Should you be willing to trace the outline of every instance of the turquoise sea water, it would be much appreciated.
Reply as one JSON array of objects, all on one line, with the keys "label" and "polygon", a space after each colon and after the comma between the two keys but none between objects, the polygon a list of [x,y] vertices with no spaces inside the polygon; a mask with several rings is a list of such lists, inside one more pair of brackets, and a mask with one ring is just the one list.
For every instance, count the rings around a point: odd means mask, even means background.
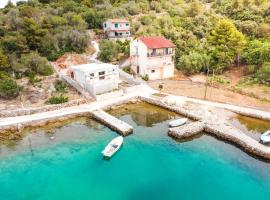
[{"label": "turquoise sea water", "polygon": [[[167,136],[167,119],[175,117],[170,113],[160,118],[156,116],[156,112],[147,111],[124,115],[120,117],[135,127],[134,134],[125,138],[124,145],[118,153],[109,161],[102,159],[101,152],[108,142],[118,134],[90,120],[78,120],[53,131],[54,139],[50,139],[50,135],[41,130],[29,134],[22,140],[11,146],[0,145],[0,200],[44,200],[65,199],[69,200],[94,199],[140,200],[149,199],[170,199],[193,200],[197,199],[218,200],[228,199],[247,200],[265,200],[270,198],[270,164],[255,159],[233,146],[206,135],[191,141],[180,143]],[[163,120],[152,120],[157,118]]]}]

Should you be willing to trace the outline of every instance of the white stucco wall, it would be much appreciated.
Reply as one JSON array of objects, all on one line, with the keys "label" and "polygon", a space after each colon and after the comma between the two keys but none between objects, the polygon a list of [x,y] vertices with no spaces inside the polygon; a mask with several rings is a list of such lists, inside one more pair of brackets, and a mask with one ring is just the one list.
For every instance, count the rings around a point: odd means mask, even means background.
[{"label": "white stucco wall", "polygon": [[[173,58],[172,60],[173,55],[155,56],[151,57],[147,57],[147,53],[148,49],[144,43],[137,39],[131,42],[130,46],[131,66],[133,71],[137,73],[137,65],[139,65],[140,70],[139,74],[144,77],[147,73],[148,75],[150,80],[154,80],[168,78],[172,77],[174,74],[174,63]],[[138,52],[136,52],[136,47],[138,47]],[[138,53],[138,56],[135,54]]]},{"label": "white stucco wall", "polygon": [[[91,71],[87,72],[75,69],[70,70],[74,73],[74,80],[84,89],[88,91],[93,95],[105,93],[111,91],[115,89],[118,89],[119,79],[119,70],[118,66],[114,66],[113,68],[105,69],[101,69],[103,68],[93,71]],[[100,79],[99,71],[100,72],[105,72],[105,79]],[[94,74],[94,77],[90,76],[90,74]]]},{"label": "white stucco wall", "polygon": [[[145,44],[140,41],[141,40],[135,39],[137,40],[133,40],[130,44],[130,48],[131,64],[133,71],[137,72],[137,64],[139,67],[139,73],[141,76],[145,76],[147,73],[147,48]],[[138,47],[138,51],[137,49]]]},{"label": "white stucco wall", "polygon": [[[104,33],[108,36],[107,37],[111,38],[118,37],[130,37],[130,23],[128,22],[112,22],[109,20],[103,23],[103,29]],[[122,35],[115,36],[115,32],[122,33]],[[113,24],[118,24],[118,27],[114,27],[116,26]],[[125,25],[128,24],[128,26]],[[124,30],[126,31],[123,31]]]}]

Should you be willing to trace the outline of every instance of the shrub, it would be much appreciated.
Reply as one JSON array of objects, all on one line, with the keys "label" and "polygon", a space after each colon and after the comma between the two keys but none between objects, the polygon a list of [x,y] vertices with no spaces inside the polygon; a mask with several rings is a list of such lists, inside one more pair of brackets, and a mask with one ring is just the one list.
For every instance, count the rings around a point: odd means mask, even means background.
[{"label": "shrub", "polygon": [[100,48],[99,57],[102,61],[106,62],[110,62],[114,60],[118,55],[118,48],[116,42],[107,40],[102,40],[100,43]]},{"label": "shrub", "polygon": [[149,16],[141,16],[143,17],[139,17],[141,18],[139,19],[142,24],[145,25],[150,25],[152,22],[152,18]]},{"label": "shrub", "polygon": [[61,80],[57,80],[54,82],[54,86],[57,92],[63,93],[67,93],[68,91],[68,87],[66,83],[67,82],[65,82]]},{"label": "shrub", "polygon": [[254,40],[248,43],[248,47],[245,50],[242,57],[243,57],[244,61],[248,64],[260,65],[266,62],[270,62],[270,50],[269,52],[270,46],[270,42],[266,41]]},{"label": "shrub", "polygon": [[136,15],[140,13],[141,11],[141,9],[139,5],[134,2],[136,1],[131,1],[124,6],[127,10],[130,15]]},{"label": "shrub", "polygon": [[149,79],[149,75],[147,73],[144,77],[143,75],[142,78],[144,81],[148,81]]},{"label": "shrub", "polygon": [[48,62],[48,61],[45,57],[41,57],[38,53],[34,52],[32,52],[29,54],[22,55],[21,60],[21,64],[23,65],[30,70],[33,71],[38,74],[46,76],[53,74],[53,70],[51,66]]},{"label": "shrub", "polygon": [[59,96],[54,96],[49,98],[46,102],[46,104],[60,104],[68,102],[69,98],[62,95],[62,94]]},{"label": "shrub", "polygon": [[5,71],[0,71],[0,81],[1,79],[5,79],[9,78],[9,74]]},{"label": "shrub", "polygon": [[0,97],[8,99],[17,97],[19,95],[19,91],[20,89],[15,80],[14,80],[10,78],[1,78],[0,81]]},{"label": "shrub", "polygon": [[209,66],[210,58],[209,56],[203,53],[193,51],[188,54],[186,54],[180,57],[177,64],[177,69],[182,70],[187,74],[194,74],[199,72],[208,66]]},{"label": "shrub", "polygon": [[131,72],[131,67],[129,66],[125,66],[127,67],[123,67],[123,71],[129,74],[133,74]]},{"label": "shrub", "polygon": [[265,63],[257,72],[255,75],[255,77],[258,81],[259,83],[266,84],[270,86],[270,63]]}]

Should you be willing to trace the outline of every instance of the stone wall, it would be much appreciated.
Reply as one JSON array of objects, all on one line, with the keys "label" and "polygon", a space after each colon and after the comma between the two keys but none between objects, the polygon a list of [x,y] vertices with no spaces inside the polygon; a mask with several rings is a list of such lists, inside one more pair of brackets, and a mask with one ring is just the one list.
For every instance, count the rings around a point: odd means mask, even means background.
[{"label": "stone wall", "polygon": [[53,105],[48,105],[40,107],[32,108],[28,108],[13,110],[9,110],[0,112],[0,118],[13,117],[25,115],[30,115],[32,114],[45,112],[49,111],[58,110],[63,108],[75,106],[87,103],[87,100],[83,99],[77,99],[79,100],[74,100],[66,103]]},{"label": "stone wall", "polygon": [[194,122],[181,126],[173,128],[169,128],[168,133],[169,136],[179,139],[184,139],[188,138],[193,137],[205,130],[204,129],[205,125],[204,122]]},{"label": "stone wall", "polygon": [[7,134],[15,133],[18,135],[20,135],[25,128],[34,128],[43,127],[51,123],[59,122],[68,120],[69,119],[80,117],[90,117],[90,113],[81,113],[79,114],[74,114],[64,115],[61,117],[52,117],[48,119],[39,120],[33,121],[25,122],[21,124],[15,124],[11,125],[3,126],[0,127],[0,135],[8,133]]},{"label": "stone wall", "polygon": [[181,107],[174,107],[162,102],[162,101],[156,99],[150,98],[148,98],[140,96],[139,99],[145,102],[161,107],[174,112],[196,121],[200,121],[203,120],[202,118],[191,111],[185,109]]}]

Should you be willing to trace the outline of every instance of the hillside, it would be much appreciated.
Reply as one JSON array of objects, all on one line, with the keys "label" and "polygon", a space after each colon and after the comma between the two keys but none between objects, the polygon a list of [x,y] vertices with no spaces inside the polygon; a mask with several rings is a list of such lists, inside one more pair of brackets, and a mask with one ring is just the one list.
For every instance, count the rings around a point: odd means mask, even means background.
[{"label": "hillside", "polygon": [[[21,2],[16,6],[10,3],[5,8],[0,10],[0,98],[16,98],[23,89],[17,84],[19,79],[27,78],[30,85],[35,85],[44,76],[51,76],[54,72],[48,61],[54,61],[67,52],[83,53],[89,44],[89,37],[86,29],[94,29],[97,34],[101,33],[102,23],[106,18],[128,18],[132,23],[132,36],[151,35],[163,35],[173,41],[177,45],[175,60],[176,68],[185,74],[190,75],[207,71],[221,74],[235,66],[244,66],[247,76],[244,80],[249,82],[270,85],[270,0],[248,0],[202,1],[192,0],[188,1],[178,0],[159,0],[155,1],[143,0],[130,1],[124,0],[30,0],[26,2]],[[106,53],[106,62],[119,53],[128,54],[127,44],[103,44],[104,48],[112,47]]]}]

